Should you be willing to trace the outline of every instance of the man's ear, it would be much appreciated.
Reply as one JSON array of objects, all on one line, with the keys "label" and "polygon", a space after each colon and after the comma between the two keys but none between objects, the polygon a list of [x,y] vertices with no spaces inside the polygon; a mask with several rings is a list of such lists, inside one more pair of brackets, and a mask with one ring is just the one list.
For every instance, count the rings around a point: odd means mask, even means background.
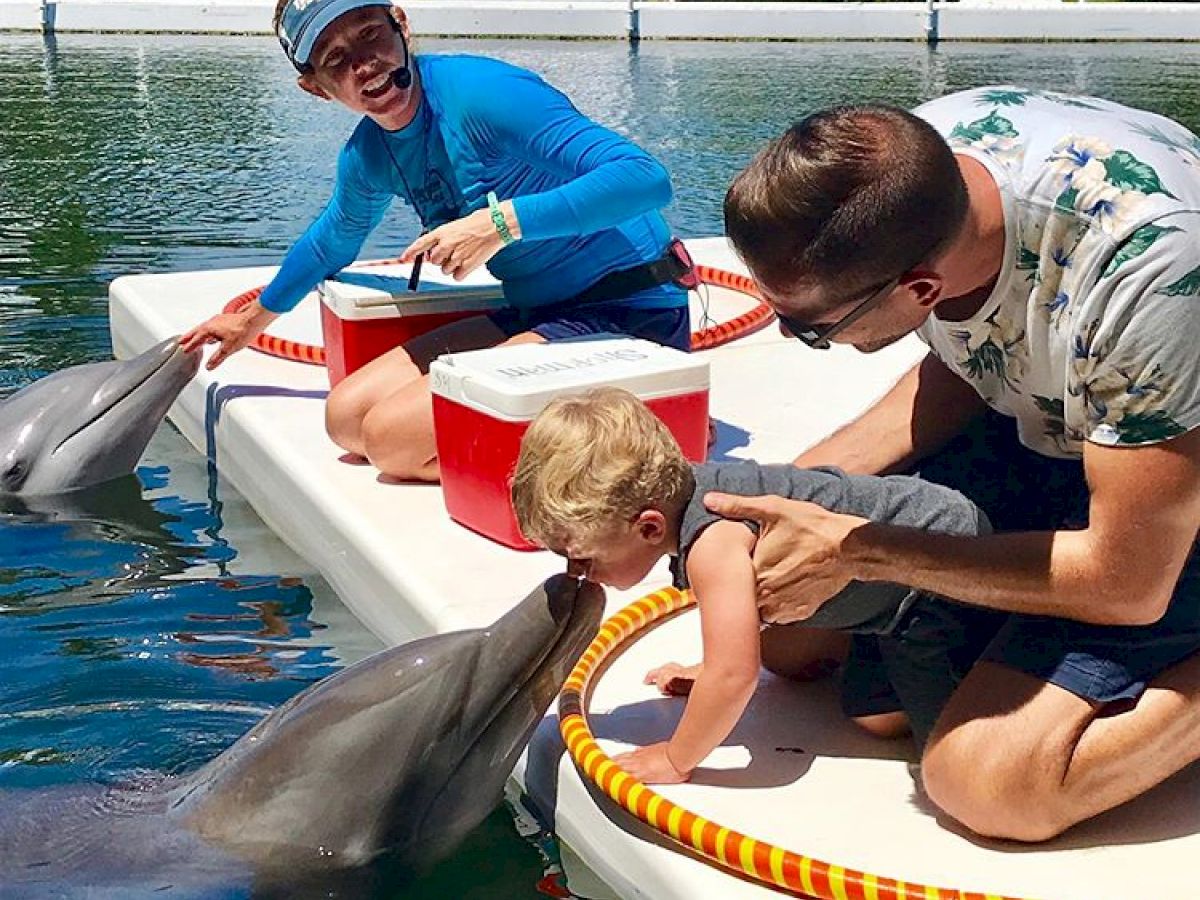
[{"label": "man's ear", "polygon": [[933,307],[943,297],[943,279],[939,273],[926,270],[917,270],[910,273],[903,279],[903,283],[920,305],[926,307]]},{"label": "man's ear", "polygon": [[642,539],[651,544],[660,544],[665,540],[667,533],[667,524],[665,516],[660,510],[649,508],[639,513],[636,523],[637,532]]},{"label": "man's ear", "polygon": [[330,100],[330,96],[317,82],[314,75],[310,72],[306,72],[298,76],[297,81],[298,86],[307,93],[319,99]]}]

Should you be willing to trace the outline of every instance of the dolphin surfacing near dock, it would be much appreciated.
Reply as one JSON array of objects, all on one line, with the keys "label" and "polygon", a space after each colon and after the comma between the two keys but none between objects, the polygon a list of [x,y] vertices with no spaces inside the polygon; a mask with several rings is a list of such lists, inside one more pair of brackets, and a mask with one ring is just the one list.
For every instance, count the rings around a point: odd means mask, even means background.
[{"label": "dolphin surfacing near dock", "polygon": [[224,753],[190,776],[116,787],[30,789],[0,793],[0,881],[5,896],[130,896],[166,891],[169,896],[212,896],[212,891],[237,885],[294,896],[289,886],[318,883],[331,873],[353,871],[386,856],[403,867],[422,867],[445,855],[498,805],[511,769],[575,663],[597,631],[604,606],[600,587],[564,576],[552,577],[490,627],[431,636],[383,651],[313,685],[267,716]]},{"label": "dolphin surfacing near dock", "polygon": [[181,390],[194,376],[200,364],[200,352],[185,353],[171,337],[130,360],[101,362],[74,366],[43,377],[0,402],[0,495],[46,495],[64,493],[95,485],[132,472],[152,436]]}]

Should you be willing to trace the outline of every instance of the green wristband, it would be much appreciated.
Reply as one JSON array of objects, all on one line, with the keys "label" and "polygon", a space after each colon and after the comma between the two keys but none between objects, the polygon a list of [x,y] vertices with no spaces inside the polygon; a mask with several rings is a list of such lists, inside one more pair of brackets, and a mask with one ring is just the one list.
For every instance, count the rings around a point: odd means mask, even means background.
[{"label": "green wristband", "polygon": [[499,201],[495,192],[491,191],[486,196],[492,222],[504,246],[514,243],[516,239],[512,234],[509,228],[504,214],[499,205]]}]

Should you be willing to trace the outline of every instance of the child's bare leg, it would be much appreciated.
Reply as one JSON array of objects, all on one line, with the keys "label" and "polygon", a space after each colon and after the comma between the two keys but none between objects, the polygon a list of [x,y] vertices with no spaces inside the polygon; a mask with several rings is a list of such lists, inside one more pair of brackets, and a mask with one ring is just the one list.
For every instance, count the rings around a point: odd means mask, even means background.
[{"label": "child's bare leg", "polygon": [[781,677],[798,681],[813,681],[829,675],[846,659],[850,644],[850,634],[843,632],[811,628],[800,625],[775,625],[764,628],[761,634],[762,665],[769,671]]}]

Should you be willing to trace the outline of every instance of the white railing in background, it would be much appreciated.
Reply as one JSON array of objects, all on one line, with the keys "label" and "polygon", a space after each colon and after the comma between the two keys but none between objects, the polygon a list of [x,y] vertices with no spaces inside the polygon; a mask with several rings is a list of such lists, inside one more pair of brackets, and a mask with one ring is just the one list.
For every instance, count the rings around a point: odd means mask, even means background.
[{"label": "white railing in background", "polygon": [[[1200,2],[1064,2],[1060,0],[914,0],[910,2],[727,2],[680,0],[409,0],[405,5],[419,34],[454,36],[573,37],[645,39],[903,40],[936,42],[940,40],[1040,41],[1061,40],[1200,41]],[[273,0],[0,0],[0,30],[75,32],[269,33]]]}]

